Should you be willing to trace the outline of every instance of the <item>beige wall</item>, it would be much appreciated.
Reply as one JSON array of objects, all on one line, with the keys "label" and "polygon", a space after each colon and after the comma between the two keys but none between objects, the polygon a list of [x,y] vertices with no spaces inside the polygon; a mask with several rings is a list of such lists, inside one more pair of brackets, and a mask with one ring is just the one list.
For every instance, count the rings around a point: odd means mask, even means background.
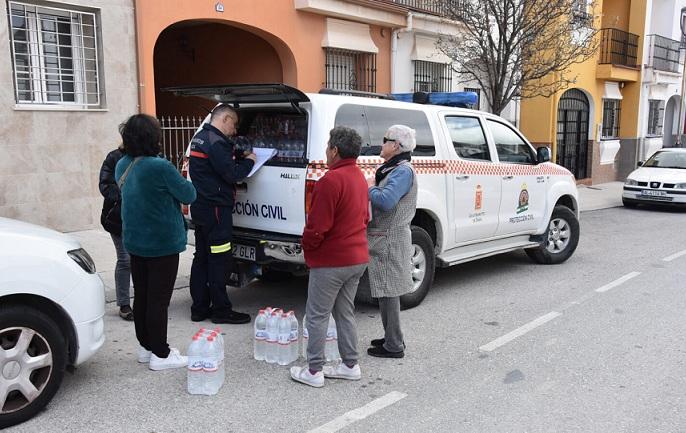
[{"label": "beige wall", "polygon": [[138,111],[134,12],[131,0],[69,0],[70,4],[82,5],[89,8],[99,8],[101,27],[101,81],[104,104],[103,110],[93,111],[19,110],[15,108],[13,76],[7,17],[7,2],[0,2],[0,125],[0,194],[0,216],[14,218],[47,226],[62,231],[81,230],[98,226],[102,199],[98,190],[98,177],[100,166],[107,152],[119,144],[118,125],[130,115]]}]

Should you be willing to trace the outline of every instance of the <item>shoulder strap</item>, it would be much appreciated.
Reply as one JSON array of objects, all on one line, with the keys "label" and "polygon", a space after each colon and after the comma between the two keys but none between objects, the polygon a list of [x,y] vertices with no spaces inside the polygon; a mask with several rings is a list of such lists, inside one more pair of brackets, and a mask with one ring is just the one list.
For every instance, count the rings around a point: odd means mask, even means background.
[{"label": "shoulder strap", "polygon": [[129,165],[124,172],[120,178],[118,182],[118,186],[120,190],[121,191],[125,183],[125,181],[129,173],[135,164],[141,160],[143,158],[140,156],[135,158],[134,159]]}]

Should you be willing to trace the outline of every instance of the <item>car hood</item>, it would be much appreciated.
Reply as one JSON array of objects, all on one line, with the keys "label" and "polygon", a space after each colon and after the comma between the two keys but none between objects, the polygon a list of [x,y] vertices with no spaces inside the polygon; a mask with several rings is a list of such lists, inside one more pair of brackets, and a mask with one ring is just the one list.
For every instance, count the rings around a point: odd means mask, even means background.
[{"label": "car hood", "polygon": [[629,174],[628,178],[642,182],[655,181],[663,183],[686,183],[686,170],[682,169],[654,168],[650,167],[641,167]]},{"label": "car hood", "polygon": [[53,244],[62,244],[68,250],[81,248],[79,242],[69,236],[47,228],[32,224],[16,220],[0,217],[0,244],[4,245],[8,245],[7,241],[22,239],[28,241],[49,242]]}]

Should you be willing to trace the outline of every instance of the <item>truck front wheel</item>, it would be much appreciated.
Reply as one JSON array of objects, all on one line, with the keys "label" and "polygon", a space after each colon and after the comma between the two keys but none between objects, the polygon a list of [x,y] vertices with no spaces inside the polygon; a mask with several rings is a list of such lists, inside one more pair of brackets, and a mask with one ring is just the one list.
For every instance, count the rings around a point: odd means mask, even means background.
[{"label": "truck front wheel", "polygon": [[565,206],[557,205],[554,209],[549,222],[547,232],[544,234],[545,238],[539,247],[525,250],[527,255],[535,262],[543,264],[557,264],[566,261],[574,252],[578,245],[580,232],[579,227],[579,223],[573,211]]}]

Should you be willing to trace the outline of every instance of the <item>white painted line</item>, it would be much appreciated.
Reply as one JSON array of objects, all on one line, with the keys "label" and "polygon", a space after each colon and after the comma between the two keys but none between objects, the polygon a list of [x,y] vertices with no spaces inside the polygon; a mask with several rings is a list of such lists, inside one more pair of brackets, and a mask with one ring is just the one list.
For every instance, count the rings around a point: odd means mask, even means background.
[{"label": "white painted line", "polygon": [[668,262],[669,262],[678,258],[682,256],[686,255],[686,250],[683,250],[683,251],[673,254],[662,259],[663,261]]},{"label": "white painted line", "polygon": [[641,275],[641,272],[632,272],[618,279],[595,290],[596,292],[601,293],[608,291],[614,288],[631,279]]},{"label": "white painted line", "polygon": [[363,419],[389,406],[408,396],[402,392],[393,391],[359,408],[352,410],[317,428],[311,430],[307,433],[332,433],[340,430],[347,426]]},{"label": "white painted line", "polygon": [[562,313],[553,311],[530,322],[478,348],[483,351],[492,351],[527,333],[532,330],[562,315]]}]

